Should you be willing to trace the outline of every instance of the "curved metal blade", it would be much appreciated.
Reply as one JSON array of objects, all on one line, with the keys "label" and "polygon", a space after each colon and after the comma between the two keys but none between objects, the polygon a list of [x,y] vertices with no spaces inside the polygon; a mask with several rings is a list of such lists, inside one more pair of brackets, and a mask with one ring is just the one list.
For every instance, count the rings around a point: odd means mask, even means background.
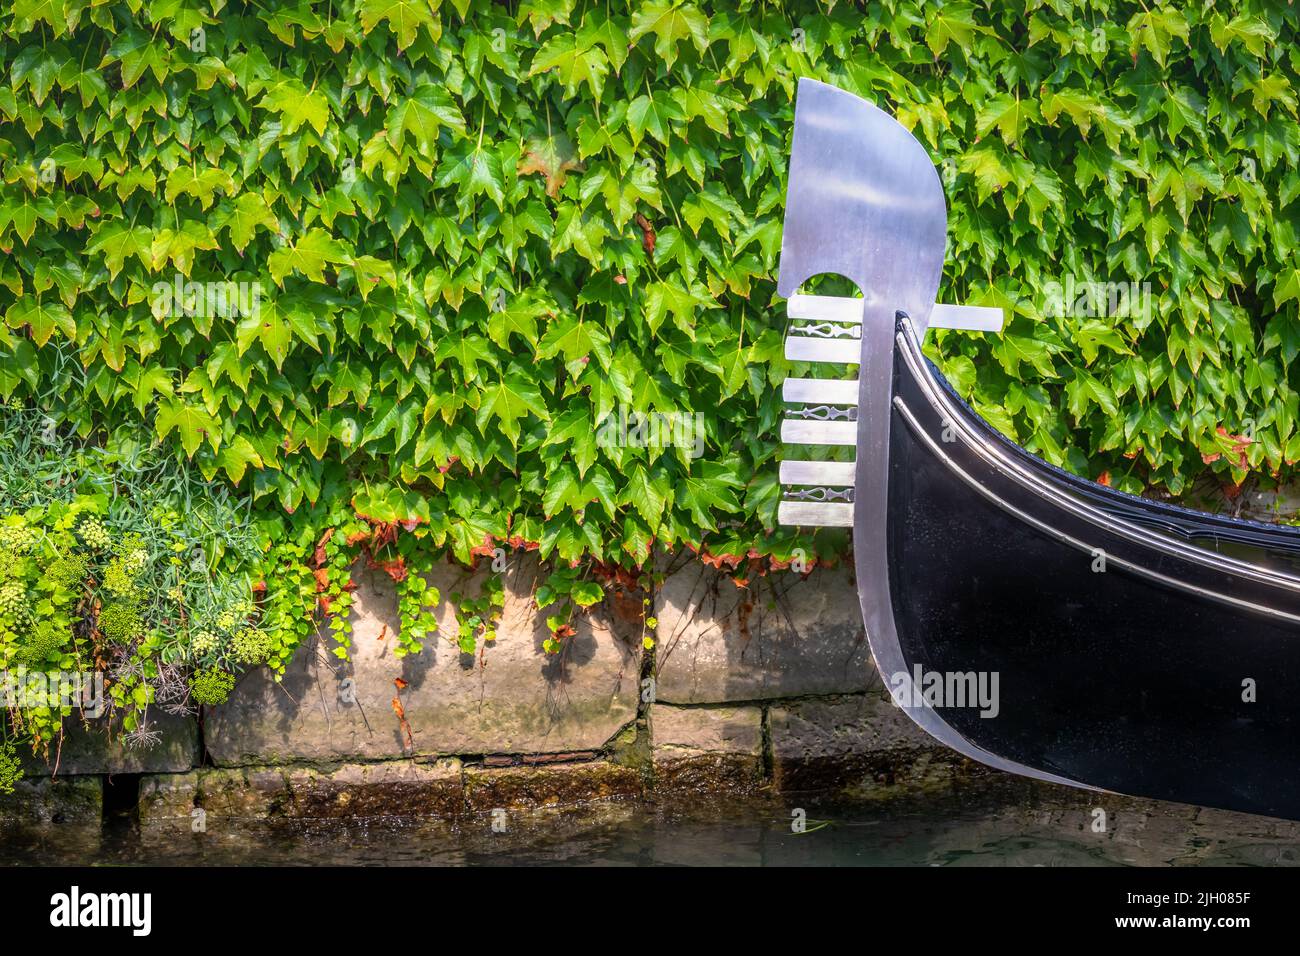
[{"label": "curved metal blade", "polygon": [[777,293],[789,299],[811,276],[831,272],[851,279],[864,294],[863,308],[885,307],[892,328],[895,311],[906,311],[919,334],[924,334],[933,308],[944,261],[947,217],[944,193],[936,168],[922,145],[890,115],[857,96],[808,78],[799,80]]}]

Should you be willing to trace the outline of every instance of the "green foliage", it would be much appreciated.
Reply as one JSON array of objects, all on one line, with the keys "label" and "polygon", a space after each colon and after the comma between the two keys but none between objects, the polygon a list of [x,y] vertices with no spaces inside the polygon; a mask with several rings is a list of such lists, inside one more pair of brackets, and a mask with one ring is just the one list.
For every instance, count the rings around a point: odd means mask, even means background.
[{"label": "green foliage", "polygon": [[263,582],[273,582],[275,586],[266,590],[262,605],[262,623],[269,637],[266,663],[278,678],[283,674],[296,649],[315,632],[317,625],[316,580],[308,566],[310,545],[280,541],[272,545],[262,563]]},{"label": "green foliage", "polygon": [[131,645],[140,636],[143,629],[143,623],[137,603],[132,600],[119,603],[111,603],[102,608],[98,617],[98,627],[108,640],[120,644]]},{"label": "green foliage", "polygon": [[245,626],[240,628],[231,641],[233,659],[243,665],[258,665],[267,662],[274,649],[274,639],[264,630],[254,627]]},{"label": "green foliage", "polygon": [[[253,500],[263,536],[270,617],[269,663],[278,670],[321,612],[303,564],[321,581],[341,655],[347,654],[347,521],[402,522],[403,532],[465,560],[498,542],[537,543],[542,557],[639,565],[655,543],[779,559],[842,549],[843,533],[774,530],[781,379],[809,371],[783,359],[784,312],[774,288],[795,82],[805,74],[836,84],[893,110],[942,164],[952,226],[943,300],[1002,306],[1011,318],[1004,337],[937,333],[931,347],[950,378],[989,421],[1047,459],[1133,491],[1157,484],[1178,492],[1205,468],[1234,483],[1252,472],[1287,477],[1300,454],[1295,358],[1300,349],[1296,13],[1287,4],[1116,0],[1038,3],[750,3],[439,0],[286,0],[189,6],[54,0],[0,11],[0,246],[0,395],[39,396],[57,423],[83,435],[143,424],[174,454]],[[703,457],[684,448],[607,445],[596,440],[599,423],[622,408],[702,415]],[[1151,283],[1150,315],[1048,314],[1047,286],[1066,281]],[[404,616],[420,621],[413,584],[406,586]],[[89,524],[82,537],[92,553],[105,546]]]},{"label": "green foliage", "polygon": [[11,740],[5,739],[0,741],[0,794],[11,794],[14,790],[14,785],[23,778],[23,773],[15,742]]},{"label": "green foliage", "polygon": [[430,586],[419,574],[408,574],[397,584],[398,608],[400,622],[397,648],[394,655],[400,658],[412,653],[418,653],[422,650],[424,638],[437,629],[437,621],[433,611],[441,597],[438,588]]},{"label": "green foliage", "polygon": [[321,603],[330,613],[329,628],[338,646],[333,649],[333,655],[346,661],[351,643],[352,627],[349,612],[353,602],[351,587],[351,567],[356,558],[356,551],[348,540],[354,535],[368,533],[365,523],[350,517],[343,526],[329,530],[317,549],[318,575],[324,575]]},{"label": "green foliage", "polygon": [[536,590],[534,599],[539,611],[556,605],[559,612],[548,615],[547,624],[550,635],[542,644],[547,653],[558,653],[562,648],[564,639],[575,632],[571,622],[575,609],[586,609],[604,599],[604,589],[598,582],[585,578],[577,569],[566,567],[552,572],[545,583]]},{"label": "green foliage", "polygon": [[199,704],[213,706],[225,703],[235,685],[235,677],[228,672],[217,668],[204,668],[191,675],[189,682],[191,697]]},{"label": "green foliage", "polygon": [[[399,659],[413,653],[418,654],[423,648],[423,641],[437,630],[438,624],[434,610],[441,600],[440,590],[429,583],[421,573],[412,570],[431,566],[434,557],[427,545],[427,540],[410,535],[399,535],[390,545],[377,547],[373,557],[395,580],[398,603],[399,625],[395,655]],[[396,557],[385,557],[396,551]]]},{"label": "green foliage", "polygon": [[[247,517],[247,504],[231,498],[225,486],[209,483],[173,459],[146,449],[128,427],[120,428],[102,444],[82,441],[59,431],[42,412],[12,405],[0,408],[0,673],[22,679],[22,673],[59,674],[102,672],[114,708],[128,734],[147,728],[147,709],[165,703],[170,709],[187,708],[182,670],[196,664],[229,671],[266,661],[272,640],[258,621],[251,590],[262,559],[256,530]],[[8,710],[6,732],[48,748],[74,710],[72,702],[22,702]]]},{"label": "green foliage", "polygon": [[458,633],[456,641],[461,654],[475,654],[479,640],[489,643],[496,640],[496,628],[504,603],[504,583],[498,574],[485,579],[481,594],[473,599],[457,592],[450,595],[451,600],[457,611]]},{"label": "green foliage", "polygon": [[[1280,4],[1214,4],[1194,10],[1176,4],[1043,6],[1016,25],[1009,6],[996,16],[966,9],[967,21],[985,27],[945,53],[961,86],[946,81],[932,96],[902,106],[902,115],[947,163],[952,241],[947,298],[1003,306],[1010,321],[1002,337],[940,335],[935,350],[950,378],[996,426],[1049,461],[1136,493],[1160,485],[1179,495],[1205,470],[1236,485],[1252,473],[1269,480],[1291,476],[1300,451],[1293,358],[1299,321],[1295,292],[1299,132],[1296,122],[1296,16]],[[1137,285],[1138,301],[1123,309],[1125,285]],[[1025,29],[1023,42],[1010,44],[1015,26]]]}]

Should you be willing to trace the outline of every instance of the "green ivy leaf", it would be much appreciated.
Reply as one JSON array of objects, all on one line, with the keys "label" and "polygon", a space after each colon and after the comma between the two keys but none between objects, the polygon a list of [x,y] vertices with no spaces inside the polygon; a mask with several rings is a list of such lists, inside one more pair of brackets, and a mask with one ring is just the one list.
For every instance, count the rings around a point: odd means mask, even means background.
[{"label": "green ivy leaf", "polygon": [[974,18],[974,9],[969,3],[947,3],[939,7],[933,8],[926,30],[926,44],[937,58],[945,52],[950,44],[955,44],[960,48],[969,48],[976,36],[991,34],[992,30],[976,22]]},{"label": "green ivy leaf", "polygon": [[[386,22],[397,38],[398,50],[404,50],[413,43],[421,27],[428,29],[435,23],[436,6],[425,0],[361,0],[360,9],[361,24],[364,32],[368,33],[381,22]],[[437,34],[430,32],[431,37],[436,40]]]},{"label": "green ivy leaf", "polygon": [[283,286],[283,278],[295,271],[316,282],[324,282],[324,267],[329,264],[345,263],[349,258],[347,248],[323,229],[310,229],[295,244],[273,251],[268,258],[268,268],[272,278],[277,285]]},{"label": "green ivy leaf", "polygon": [[223,227],[228,228],[230,240],[236,251],[242,252],[255,235],[257,227],[261,226],[272,231],[277,231],[279,227],[278,221],[262,196],[254,192],[245,192],[240,194],[229,208],[219,212],[215,219],[214,232]]},{"label": "green ivy leaf", "polygon": [[190,404],[179,398],[172,398],[159,403],[155,424],[155,431],[159,438],[165,438],[173,431],[177,432],[187,456],[192,457],[205,440],[215,450],[219,449],[221,436],[219,420],[203,408]]},{"label": "green ivy leaf", "polygon": [[38,346],[44,346],[49,340],[56,329],[62,331],[67,338],[76,341],[76,323],[66,306],[59,302],[45,302],[34,296],[25,296],[11,304],[5,314],[6,324],[13,329],[29,328],[33,339]]},{"label": "green ivy leaf", "polygon": [[681,2],[677,0],[655,0],[643,4],[633,16],[628,38],[633,43],[651,32],[655,35],[654,51],[670,69],[677,58],[677,47],[680,42],[690,41],[700,53],[710,45],[708,19],[694,4]]},{"label": "green ivy leaf", "polygon": [[549,421],[550,415],[539,390],[532,382],[518,375],[512,375],[494,384],[483,388],[481,401],[477,414],[477,422],[480,432],[484,430],[488,422],[494,420],[514,447],[517,443],[519,432],[519,420],[531,413],[544,421]]}]

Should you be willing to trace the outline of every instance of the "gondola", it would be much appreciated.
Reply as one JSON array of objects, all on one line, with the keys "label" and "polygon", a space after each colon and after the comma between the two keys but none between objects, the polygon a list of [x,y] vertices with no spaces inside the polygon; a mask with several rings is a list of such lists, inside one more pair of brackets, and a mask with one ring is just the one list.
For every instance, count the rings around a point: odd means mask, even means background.
[{"label": "gondola", "polygon": [[[804,78],[798,87],[778,290],[789,301],[788,359],[858,367],[858,378],[791,378],[784,385],[783,444],[854,446],[855,462],[782,461],[779,521],[786,525],[851,527],[861,609],[875,663],[895,701],[922,729],[958,752],[997,769],[1065,785],[1300,820],[1300,530],[1211,515],[1118,492],[1059,470],[1004,438],[967,406],[921,352],[928,327],[999,330],[1000,312],[934,304],[945,257],[946,205],[939,174],[924,148],[886,112],[847,92]],[[852,280],[862,298],[802,295],[797,291],[811,278],[828,272]]]}]

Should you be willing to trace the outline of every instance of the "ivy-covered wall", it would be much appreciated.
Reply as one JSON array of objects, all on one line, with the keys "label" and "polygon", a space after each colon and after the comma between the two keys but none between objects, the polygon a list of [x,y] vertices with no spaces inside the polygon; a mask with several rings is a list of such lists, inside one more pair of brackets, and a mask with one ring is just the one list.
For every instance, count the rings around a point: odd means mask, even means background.
[{"label": "ivy-covered wall", "polygon": [[[171,453],[254,498],[259,522],[333,528],[344,511],[405,525],[465,559],[502,541],[537,542],[545,555],[635,566],[655,543],[788,559],[794,546],[837,550],[843,537],[774,531],[780,406],[785,318],[774,288],[795,82],[810,75],[877,101],[915,131],[940,164],[949,197],[951,245],[944,300],[1005,307],[1010,321],[1004,336],[938,335],[932,345],[953,382],[992,423],[1047,459],[1134,492],[1157,484],[1177,493],[1206,468],[1226,481],[1288,473],[1300,453],[1294,362],[1299,346],[1297,7],[1259,0],[1194,4],[1122,0],[850,3],[646,0],[264,0],[260,2],[19,0],[0,9],[0,246],[0,394],[87,436],[145,424]],[[601,422],[662,412],[658,432],[601,431]]]}]

